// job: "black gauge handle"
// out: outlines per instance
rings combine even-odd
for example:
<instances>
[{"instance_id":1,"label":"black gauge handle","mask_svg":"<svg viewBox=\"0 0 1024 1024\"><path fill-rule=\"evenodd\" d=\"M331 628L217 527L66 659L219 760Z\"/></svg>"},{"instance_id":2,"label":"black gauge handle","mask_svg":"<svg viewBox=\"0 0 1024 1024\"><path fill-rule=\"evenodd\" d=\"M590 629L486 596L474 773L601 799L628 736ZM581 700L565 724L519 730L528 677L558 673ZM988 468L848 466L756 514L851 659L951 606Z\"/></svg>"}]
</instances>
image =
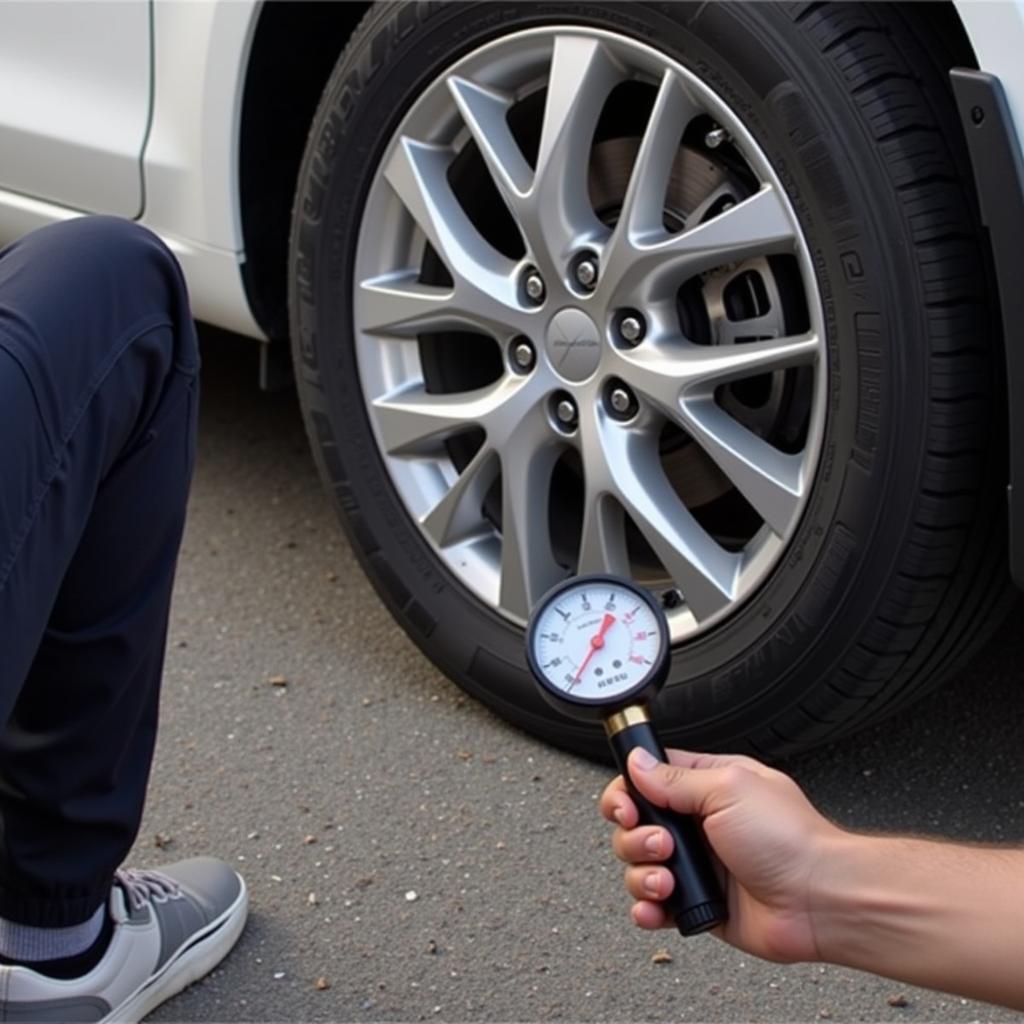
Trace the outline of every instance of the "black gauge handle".
<instances>
[{"instance_id":1,"label":"black gauge handle","mask_svg":"<svg viewBox=\"0 0 1024 1024\"><path fill-rule=\"evenodd\" d=\"M609 727L609 742L630 794L638 809L642 824L660 826L670 833L673 841L673 853L665 863L675 878L673 892L662 902L683 936L695 935L713 928L728 920L727 905L712 865L710 852L698 822L692 817L679 815L670 810L652 805L637 791L628 774L627 759L633 749L641 747L662 762L667 761L666 755L650 721L639 721L614 731Z\"/></svg>"}]
</instances>

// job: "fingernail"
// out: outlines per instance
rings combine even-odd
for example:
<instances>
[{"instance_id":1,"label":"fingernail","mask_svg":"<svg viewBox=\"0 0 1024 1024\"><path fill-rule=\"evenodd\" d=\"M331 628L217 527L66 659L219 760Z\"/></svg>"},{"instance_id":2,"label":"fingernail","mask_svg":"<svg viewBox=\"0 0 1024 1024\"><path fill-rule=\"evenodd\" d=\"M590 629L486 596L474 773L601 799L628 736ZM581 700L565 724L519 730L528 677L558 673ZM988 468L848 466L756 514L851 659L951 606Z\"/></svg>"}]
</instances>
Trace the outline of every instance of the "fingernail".
<instances>
[{"instance_id":1,"label":"fingernail","mask_svg":"<svg viewBox=\"0 0 1024 1024\"><path fill-rule=\"evenodd\" d=\"M631 753L631 765L641 771L651 771L658 763L657 759L646 750L638 747Z\"/></svg>"},{"instance_id":2,"label":"fingernail","mask_svg":"<svg viewBox=\"0 0 1024 1024\"><path fill-rule=\"evenodd\" d=\"M644 880L644 891L651 896L656 898L659 894L659 873L651 871L647 874Z\"/></svg>"},{"instance_id":3,"label":"fingernail","mask_svg":"<svg viewBox=\"0 0 1024 1024\"><path fill-rule=\"evenodd\" d=\"M647 837L644 844L646 851L651 854L656 856L661 853L661 836L657 833L653 833Z\"/></svg>"},{"instance_id":4,"label":"fingernail","mask_svg":"<svg viewBox=\"0 0 1024 1024\"><path fill-rule=\"evenodd\" d=\"M616 806L612 813L613 817L618 824L623 827L626 827L625 812L621 806Z\"/></svg>"}]
</instances>

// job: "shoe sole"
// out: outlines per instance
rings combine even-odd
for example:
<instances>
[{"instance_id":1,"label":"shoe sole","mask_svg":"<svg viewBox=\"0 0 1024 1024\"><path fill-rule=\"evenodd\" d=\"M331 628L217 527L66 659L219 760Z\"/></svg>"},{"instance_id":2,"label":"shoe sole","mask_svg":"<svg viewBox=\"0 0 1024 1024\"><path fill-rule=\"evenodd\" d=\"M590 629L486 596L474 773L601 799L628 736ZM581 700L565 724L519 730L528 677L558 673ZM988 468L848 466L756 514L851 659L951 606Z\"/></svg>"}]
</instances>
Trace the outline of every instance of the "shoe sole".
<instances>
[{"instance_id":1,"label":"shoe sole","mask_svg":"<svg viewBox=\"0 0 1024 1024\"><path fill-rule=\"evenodd\" d=\"M163 967L122 1003L101 1020L98 1024L136 1024L163 1003L212 971L232 949L241 934L247 918L248 894L244 880L236 873L241 886L239 894L229 908L192 937L188 945L182 947L170 957Z\"/></svg>"}]
</instances>

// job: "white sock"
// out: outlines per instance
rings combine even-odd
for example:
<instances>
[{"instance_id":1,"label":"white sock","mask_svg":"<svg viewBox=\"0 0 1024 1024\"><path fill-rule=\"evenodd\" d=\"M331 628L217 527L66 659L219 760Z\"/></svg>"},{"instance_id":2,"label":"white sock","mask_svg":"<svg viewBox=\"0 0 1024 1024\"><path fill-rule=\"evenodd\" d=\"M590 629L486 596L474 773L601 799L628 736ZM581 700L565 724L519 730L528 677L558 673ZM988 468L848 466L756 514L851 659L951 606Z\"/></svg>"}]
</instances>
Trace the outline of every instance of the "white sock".
<instances>
[{"instance_id":1,"label":"white sock","mask_svg":"<svg viewBox=\"0 0 1024 1024\"><path fill-rule=\"evenodd\" d=\"M107 905L103 903L87 921L75 925L63 927L36 927L13 922L0 918L0 955L8 959L26 962L62 959L82 953L96 942L101 932Z\"/></svg>"}]
</instances>

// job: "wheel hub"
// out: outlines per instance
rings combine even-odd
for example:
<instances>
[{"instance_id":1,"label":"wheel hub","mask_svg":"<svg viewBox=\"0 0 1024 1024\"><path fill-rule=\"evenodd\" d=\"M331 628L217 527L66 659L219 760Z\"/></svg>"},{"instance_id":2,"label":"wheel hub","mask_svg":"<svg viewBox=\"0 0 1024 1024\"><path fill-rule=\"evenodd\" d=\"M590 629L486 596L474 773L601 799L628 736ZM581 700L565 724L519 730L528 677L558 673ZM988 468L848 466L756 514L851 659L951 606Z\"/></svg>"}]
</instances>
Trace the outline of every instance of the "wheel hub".
<instances>
[{"instance_id":1,"label":"wheel hub","mask_svg":"<svg viewBox=\"0 0 1024 1024\"><path fill-rule=\"evenodd\" d=\"M552 317L546 333L545 348L552 368L559 377L568 382L577 383L587 380L598 368L601 358L601 342L597 326L589 316L578 308L568 307L559 311Z\"/></svg>"}]
</instances>

